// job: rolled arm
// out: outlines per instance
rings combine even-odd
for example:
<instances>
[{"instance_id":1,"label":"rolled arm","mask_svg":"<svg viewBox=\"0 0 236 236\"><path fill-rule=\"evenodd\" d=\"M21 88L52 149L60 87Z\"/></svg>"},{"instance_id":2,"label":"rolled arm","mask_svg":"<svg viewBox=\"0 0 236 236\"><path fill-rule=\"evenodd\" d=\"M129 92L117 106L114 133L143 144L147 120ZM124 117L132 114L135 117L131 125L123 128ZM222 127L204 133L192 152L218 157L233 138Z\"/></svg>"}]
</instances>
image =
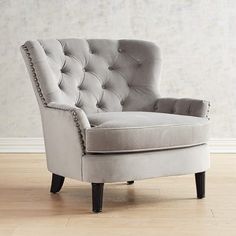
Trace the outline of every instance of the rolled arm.
<instances>
[{"instance_id":1,"label":"rolled arm","mask_svg":"<svg viewBox=\"0 0 236 236\"><path fill-rule=\"evenodd\" d=\"M83 152L85 149L85 130L86 128L90 128L90 124L88 120L86 115L82 109L75 107L70 106L65 104L60 104L52 102L52 103L47 104L47 107L50 108L60 110L70 114L72 116L73 120L74 121L70 120L75 123L73 124L76 126L80 140ZM63 129L63 123L61 128Z\"/></svg>"},{"instance_id":2,"label":"rolled arm","mask_svg":"<svg viewBox=\"0 0 236 236\"><path fill-rule=\"evenodd\" d=\"M158 98L156 102L155 107L155 111L157 112L175 114L192 116L209 118L208 117L210 105L210 102L203 100L194 99L186 98L177 99L175 98Z\"/></svg>"},{"instance_id":3,"label":"rolled arm","mask_svg":"<svg viewBox=\"0 0 236 236\"><path fill-rule=\"evenodd\" d=\"M42 120L44 133L45 143L47 158L47 164L49 171L58 175L70 177L76 179L83 180L82 163L82 156L85 155L85 129L90 128L90 124L88 120L86 115L82 109L65 105L54 103L50 103L45 106L47 107L42 107L41 114L42 112Z\"/></svg>"}]
</instances>

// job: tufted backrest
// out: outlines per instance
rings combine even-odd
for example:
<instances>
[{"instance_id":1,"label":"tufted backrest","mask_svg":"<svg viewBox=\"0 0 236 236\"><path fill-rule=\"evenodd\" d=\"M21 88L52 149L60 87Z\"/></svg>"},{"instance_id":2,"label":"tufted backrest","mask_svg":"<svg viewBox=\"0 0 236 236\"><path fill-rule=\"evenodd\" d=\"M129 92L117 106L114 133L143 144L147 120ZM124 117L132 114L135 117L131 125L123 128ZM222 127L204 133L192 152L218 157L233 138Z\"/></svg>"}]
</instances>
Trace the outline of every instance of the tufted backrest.
<instances>
[{"instance_id":1,"label":"tufted backrest","mask_svg":"<svg viewBox=\"0 0 236 236\"><path fill-rule=\"evenodd\" d=\"M154 44L150 42L134 40L116 40L94 39L89 40L81 39L68 39L56 40L49 40L27 41L22 47L26 54L25 58L30 60L30 66L32 66L32 76L36 90L44 105L50 102L54 102L78 107L82 109L87 113L106 111L130 111L135 110L148 111L153 110L154 104L159 95L158 88L160 65L160 53L158 47Z\"/></svg>"}]
</instances>

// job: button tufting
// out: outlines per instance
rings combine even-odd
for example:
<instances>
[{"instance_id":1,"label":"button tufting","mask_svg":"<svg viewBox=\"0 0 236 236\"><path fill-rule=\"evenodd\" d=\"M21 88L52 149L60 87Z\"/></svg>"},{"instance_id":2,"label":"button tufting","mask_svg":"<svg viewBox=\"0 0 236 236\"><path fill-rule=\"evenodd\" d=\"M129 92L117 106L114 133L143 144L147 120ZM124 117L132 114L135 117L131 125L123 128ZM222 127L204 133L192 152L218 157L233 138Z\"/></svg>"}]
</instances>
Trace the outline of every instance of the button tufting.
<instances>
[{"instance_id":1,"label":"button tufting","mask_svg":"<svg viewBox=\"0 0 236 236\"><path fill-rule=\"evenodd\" d=\"M104 83L102 86L103 89L106 89L106 85Z\"/></svg>"},{"instance_id":2,"label":"button tufting","mask_svg":"<svg viewBox=\"0 0 236 236\"><path fill-rule=\"evenodd\" d=\"M124 105L124 101L123 100L119 103L123 106Z\"/></svg>"},{"instance_id":3,"label":"button tufting","mask_svg":"<svg viewBox=\"0 0 236 236\"><path fill-rule=\"evenodd\" d=\"M111 66L109 66L108 68L109 70L113 70L115 69Z\"/></svg>"},{"instance_id":4,"label":"button tufting","mask_svg":"<svg viewBox=\"0 0 236 236\"><path fill-rule=\"evenodd\" d=\"M118 52L120 52L120 53L124 51L120 48L118 48Z\"/></svg>"},{"instance_id":5,"label":"button tufting","mask_svg":"<svg viewBox=\"0 0 236 236\"><path fill-rule=\"evenodd\" d=\"M81 108L83 105L79 102L75 104L75 106Z\"/></svg>"},{"instance_id":6,"label":"button tufting","mask_svg":"<svg viewBox=\"0 0 236 236\"><path fill-rule=\"evenodd\" d=\"M141 67L142 63L139 61L138 60L137 66L140 67Z\"/></svg>"}]
</instances>

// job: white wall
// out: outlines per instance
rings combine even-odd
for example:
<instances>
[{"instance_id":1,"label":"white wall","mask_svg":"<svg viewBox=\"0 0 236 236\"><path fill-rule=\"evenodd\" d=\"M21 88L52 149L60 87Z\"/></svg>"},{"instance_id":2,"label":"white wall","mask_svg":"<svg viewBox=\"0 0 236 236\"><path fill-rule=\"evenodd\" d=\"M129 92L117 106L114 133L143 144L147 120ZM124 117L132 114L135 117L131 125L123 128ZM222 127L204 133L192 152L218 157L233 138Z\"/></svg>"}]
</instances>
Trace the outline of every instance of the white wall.
<instances>
[{"instance_id":1,"label":"white wall","mask_svg":"<svg viewBox=\"0 0 236 236\"><path fill-rule=\"evenodd\" d=\"M236 0L67 0L0 0L0 7L0 133L0 137L42 137L39 113L33 91L20 54L19 47L25 41L29 39L78 37L83 38L131 38L155 41L162 49L163 60L161 92L163 96L184 97L203 98L211 101L212 138L236 138L236 22Z\"/></svg>"}]
</instances>

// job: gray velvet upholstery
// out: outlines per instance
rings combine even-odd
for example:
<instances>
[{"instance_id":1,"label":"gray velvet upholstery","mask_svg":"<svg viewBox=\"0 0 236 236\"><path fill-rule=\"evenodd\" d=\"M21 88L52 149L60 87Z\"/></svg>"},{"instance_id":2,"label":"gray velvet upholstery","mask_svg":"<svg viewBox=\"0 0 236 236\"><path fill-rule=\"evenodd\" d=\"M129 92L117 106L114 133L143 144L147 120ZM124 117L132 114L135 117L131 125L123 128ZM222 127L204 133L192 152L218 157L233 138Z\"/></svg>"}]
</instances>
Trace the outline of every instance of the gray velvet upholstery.
<instances>
[{"instance_id":1,"label":"gray velvet upholstery","mask_svg":"<svg viewBox=\"0 0 236 236\"><path fill-rule=\"evenodd\" d=\"M200 117L204 117L208 118L208 116L210 104L209 102L204 100L190 99L182 98L184 99L166 98L159 98L156 103L155 106L154 111L159 112L173 114L185 115L192 116Z\"/></svg>"},{"instance_id":2,"label":"gray velvet upholstery","mask_svg":"<svg viewBox=\"0 0 236 236\"><path fill-rule=\"evenodd\" d=\"M207 149L207 141L209 125L208 119L209 103L203 100L162 98L159 96L160 68L161 61L159 48L153 43L144 41L132 40L105 40L65 39L59 40L46 40L28 41L20 48L30 75L35 93L39 104L42 120L46 150L48 169L52 172L59 175L90 182L105 182L122 181L128 178L132 180L161 176L192 173L204 171L209 167L209 159ZM128 168L127 164L132 165L132 169ZM103 151L107 154L98 154Z\"/></svg>"},{"instance_id":3,"label":"gray velvet upholstery","mask_svg":"<svg viewBox=\"0 0 236 236\"><path fill-rule=\"evenodd\" d=\"M160 176L183 175L206 171L210 166L207 144L200 145L186 148L171 149L147 152L112 154L88 154L82 158L83 172L83 181L105 183L132 180L138 180L158 177Z\"/></svg>"},{"instance_id":4,"label":"gray velvet upholstery","mask_svg":"<svg viewBox=\"0 0 236 236\"><path fill-rule=\"evenodd\" d=\"M92 128L86 130L86 153L109 153L113 152L117 153L126 152L148 151L162 149L169 149L192 146L206 143L208 139L209 129L209 124L208 120L197 117L149 112L109 112L105 113L94 113L88 115L88 119L92 127Z\"/></svg>"},{"instance_id":5,"label":"gray velvet upholstery","mask_svg":"<svg viewBox=\"0 0 236 236\"><path fill-rule=\"evenodd\" d=\"M160 57L158 47L153 44L148 42L127 40L94 40L72 39L64 40L50 40L28 41L25 44L31 56L36 72L40 75L40 84L46 103L54 102L58 103L62 103L81 108L87 113L95 112L108 111L143 110L149 111L153 110L154 104L158 96L158 85L160 65Z\"/></svg>"}]
</instances>

